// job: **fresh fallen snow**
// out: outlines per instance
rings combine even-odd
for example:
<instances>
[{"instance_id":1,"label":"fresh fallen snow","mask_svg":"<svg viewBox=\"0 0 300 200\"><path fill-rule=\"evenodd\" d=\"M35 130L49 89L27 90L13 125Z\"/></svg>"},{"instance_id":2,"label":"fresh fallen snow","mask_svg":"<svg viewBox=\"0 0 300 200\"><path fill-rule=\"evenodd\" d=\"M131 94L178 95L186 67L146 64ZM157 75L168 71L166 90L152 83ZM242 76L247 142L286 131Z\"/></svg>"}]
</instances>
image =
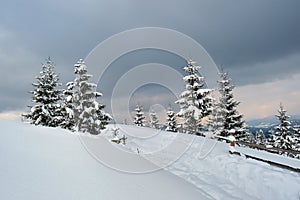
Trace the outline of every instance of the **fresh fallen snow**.
<instances>
[{"instance_id":1,"label":"fresh fallen snow","mask_svg":"<svg viewBox=\"0 0 300 200\"><path fill-rule=\"evenodd\" d=\"M113 131L114 125L110 125L101 135L88 137L83 134L76 134L56 128L37 127L19 122L4 120L0 120L0 199L106 199L141 199L145 200L150 199L276 199L300 199L300 174L298 173L272 166L262 162L234 155L228 154L228 144L205 138L189 135L155 130L149 128L120 125L116 126L120 128L118 138L127 135L126 145L109 142L114 138ZM236 148L242 152L262 156L267 159L283 162L296 167L300 167L300 161L255 150L243 148Z\"/></svg>"},{"instance_id":2,"label":"fresh fallen snow","mask_svg":"<svg viewBox=\"0 0 300 200\"><path fill-rule=\"evenodd\" d=\"M153 131L153 129L135 127L120 125L120 135L125 134L130 134L134 136L128 136L128 141L125 147L134 151L138 148L143 156L160 166L166 166L165 169L173 173L195 185L200 189L206 192L214 199L300 199L300 175L299 173L276 167L263 162L235 155L228 154L229 146L228 144L201 137L195 137L191 135L180 134L162 131ZM237 147L239 151L255 156L261 157L265 159L286 164L300 169L300 160L290 158L247 148ZM182 154L178 151L178 146L183 146L187 147L181 157L178 157ZM176 148L168 148L171 144ZM179 148L181 152L185 148ZM104 134L112 134L108 132Z\"/></svg>"},{"instance_id":3,"label":"fresh fallen snow","mask_svg":"<svg viewBox=\"0 0 300 200\"><path fill-rule=\"evenodd\" d=\"M111 200L122 199L126 200L171 199L209 199L209 196L193 185L182 179L164 170L160 170L154 173L133 174L117 171L105 166L100 163L86 151L82 142L83 136L78 137L78 134L70 134L70 132L56 128L37 127L19 122L0 119L0 199L11 200L41 200L59 200L76 199L88 200L95 199ZM138 155L135 160L136 164L147 167L153 164ZM100 144L107 142L106 138L100 137L87 137L91 140L96 141ZM106 155L111 154L107 148Z\"/></svg>"},{"instance_id":4,"label":"fresh fallen snow","mask_svg":"<svg viewBox=\"0 0 300 200\"><path fill-rule=\"evenodd\" d=\"M278 154L270 153L266 151L261 150L257 150L248 148L244 148L236 147L237 150L243 154L248 154L246 155L257 157L262 159L265 160L274 162L288 166L289 166L296 169L300 169L300 160L284 156Z\"/></svg>"}]
</instances>

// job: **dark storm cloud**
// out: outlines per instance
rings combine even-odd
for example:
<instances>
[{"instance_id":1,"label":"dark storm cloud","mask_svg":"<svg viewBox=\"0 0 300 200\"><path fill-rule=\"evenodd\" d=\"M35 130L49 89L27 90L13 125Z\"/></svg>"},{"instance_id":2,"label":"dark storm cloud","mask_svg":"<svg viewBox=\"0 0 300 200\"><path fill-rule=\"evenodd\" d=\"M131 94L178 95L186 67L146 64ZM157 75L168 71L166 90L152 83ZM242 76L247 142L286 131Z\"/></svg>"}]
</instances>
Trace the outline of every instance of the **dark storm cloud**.
<instances>
[{"instance_id":1,"label":"dark storm cloud","mask_svg":"<svg viewBox=\"0 0 300 200\"><path fill-rule=\"evenodd\" d=\"M241 85L271 81L293 73L300 73L300 68L297 62L300 53L300 28L299 24L300 14L298 10L300 6L300 1L294 0L287 1L281 0L262 0L240 1L232 0L178 1L170 0L160 1L156 0L150 1L130 0L108 1L104 2L95 0L63 1L54 0L50 1L30 1L13 0L0 3L0 43L1 47L0 64L6 75L2 75L0 80L1 90L1 111L14 106L9 105L8 101L3 101L2 94L7 98L16 98L20 100L13 104L19 108L23 107L25 96L28 97L27 91L31 89L30 84L34 75L38 74L42 62L47 56L52 56L57 65L57 71L62 74L61 78L64 83L73 79L73 65L79 58L84 57L100 42L112 35L128 29L147 26L156 26L174 29L188 35L198 41L207 50L218 65L222 65L231 73L236 84ZM15 81L6 77L14 76L16 69L21 71L14 77ZM278 64L272 66L274 62L284 63L287 67L283 67Z\"/></svg>"},{"instance_id":2,"label":"dark storm cloud","mask_svg":"<svg viewBox=\"0 0 300 200\"><path fill-rule=\"evenodd\" d=\"M298 23L300 18L299 6L300 2L295 0L288 1L276 0L260 1L262 0L242 1L229 0L203 1L119 1L108 2L88 1L33 1L19 2L9 1L8 5L2 7L2 17L4 26L16 32L22 40L29 48L43 55L53 53L62 58L71 58L86 55L95 45L111 35L130 28L148 26L160 26L175 29L191 36L204 46L218 63L228 66L236 67L246 64L275 59L300 50L300 27Z\"/></svg>"}]
</instances>

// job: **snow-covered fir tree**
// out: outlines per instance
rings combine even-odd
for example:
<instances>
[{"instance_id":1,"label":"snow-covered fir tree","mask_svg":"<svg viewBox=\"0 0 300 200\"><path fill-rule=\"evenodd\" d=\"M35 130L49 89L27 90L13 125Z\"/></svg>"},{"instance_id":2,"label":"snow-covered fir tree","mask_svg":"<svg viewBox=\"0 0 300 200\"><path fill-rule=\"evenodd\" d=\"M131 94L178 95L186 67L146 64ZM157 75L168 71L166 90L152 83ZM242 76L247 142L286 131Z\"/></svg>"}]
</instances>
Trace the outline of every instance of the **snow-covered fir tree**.
<instances>
[{"instance_id":1,"label":"snow-covered fir tree","mask_svg":"<svg viewBox=\"0 0 300 200\"><path fill-rule=\"evenodd\" d=\"M76 131L85 132L92 134L99 134L101 130L105 128L111 118L110 115L104 112L102 108L106 107L102 104L97 102L95 99L103 95L100 93L95 91L96 84L88 82L92 75L87 74L87 67L81 58L74 66L76 70L74 70L76 77L74 81L69 85L73 90L72 99L70 100L72 104L75 123L75 127Z\"/></svg>"},{"instance_id":2,"label":"snow-covered fir tree","mask_svg":"<svg viewBox=\"0 0 300 200\"><path fill-rule=\"evenodd\" d=\"M160 127L158 118L156 112L153 111L155 110L151 110L150 115L149 113L150 117L150 127L155 129L159 129Z\"/></svg>"},{"instance_id":3,"label":"snow-covered fir tree","mask_svg":"<svg viewBox=\"0 0 300 200\"><path fill-rule=\"evenodd\" d=\"M284 108L281 102L280 105L278 112L278 115L276 115L280 123L279 124L276 128L277 131L275 133L275 140L273 144L274 147L285 149L292 149L292 147L294 140L293 138L290 130L291 126L290 126L291 124L289 120L288 121L289 116L285 113L287 112Z\"/></svg>"},{"instance_id":4,"label":"snow-covered fir tree","mask_svg":"<svg viewBox=\"0 0 300 200\"><path fill-rule=\"evenodd\" d=\"M46 126L54 127L59 126L62 120L62 115L60 107L60 103L62 91L58 87L62 85L59 82L59 76L55 73L54 68L54 64L49 57L45 62L47 63L42 65L42 70L39 75L35 78L36 82L32 84L35 90L31 91L32 95L33 93L32 100L36 105L29 106L31 109L29 113L22 115L26 118L29 119L32 124Z\"/></svg>"},{"instance_id":5,"label":"snow-covered fir tree","mask_svg":"<svg viewBox=\"0 0 300 200\"><path fill-rule=\"evenodd\" d=\"M293 147L294 150L300 151L300 125L297 124L293 126L293 137L295 141Z\"/></svg>"},{"instance_id":6,"label":"snow-covered fir tree","mask_svg":"<svg viewBox=\"0 0 300 200\"><path fill-rule=\"evenodd\" d=\"M171 105L169 105L167 113L167 123L166 121L167 126L166 131L177 132L177 126L175 113L172 108Z\"/></svg>"},{"instance_id":7,"label":"snow-covered fir tree","mask_svg":"<svg viewBox=\"0 0 300 200\"><path fill-rule=\"evenodd\" d=\"M215 104L216 108L212 109L215 113L211 115L216 115L215 122L213 123L218 123L218 127L220 135L225 137L230 135L229 134L229 130L233 129L237 132L235 132L235 137L239 140L247 140L246 138L252 135L248 134L247 135L246 129L245 122L243 119L243 115L238 112L237 110L237 106L241 103L235 100L234 101L233 92L234 87L231 83L231 79L228 78L228 74L226 72L222 72L221 74L220 72L220 80L218 81L219 87L219 91L220 95L219 102Z\"/></svg>"},{"instance_id":8,"label":"snow-covered fir tree","mask_svg":"<svg viewBox=\"0 0 300 200\"><path fill-rule=\"evenodd\" d=\"M208 121L209 131L211 131L213 134L220 135L224 127L224 120L225 122L224 115L225 117L224 109L221 109L221 106L220 106L218 101L214 98L213 97L212 104L212 111L210 116L209 117Z\"/></svg>"},{"instance_id":9,"label":"snow-covered fir tree","mask_svg":"<svg viewBox=\"0 0 300 200\"><path fill-rule=\"evenodd\" d=\"M250 143L255 143L255 137L252 133L248 132L245 132L245 133L242 138L239 139L245 141L247 142Z\"/></svg>"},{"instance_id":10,"label":"snow-covered fir tree","mask_svg":"<svg viewBox=\"0 0 300 200\"><path fill-rule=\"evenodd\" d=\"M265 143L265 135L262 129L260 129L260 130L256 132L255 136L255 140L257 144L259 144L264 145Z\"/></svg>"},{"instance_id":11,"label":"snow-covered fir tree","mask_svg":"<svg viewBox=\"0 0 300 200\"><path fill-rule=\"evenodd\" d=\"M60 126L63 128L68 129L74 131L75 127L75 121L74 114L73 109L74 111L74 105L72 101L73 97L74 90L74 82L68 82L66 85L67 87L68 88L63 91L63 102L61 107L61 111L64 119L61 123Z\"/></svg>"},{"instance_id":12,"label":"snow-covered fir tree","mask_svg":"<svg viewBox=\"0 0 300 200\"><path fill-rule=\"evenodd\" d=\"M275 138L276 140L275 131L272 129L271 128L268 132L269 137L266 139L266 146L267 146L271 147L274 146Z\"/></svg>"},{"instance_id":13,"label":"snow-covered fir tree","mask_svg":"<svg viewBox=\"0 0 300 200\"><path fill-rule=\"evenodd\" d=\"M184 70L187 74L183 79L185 83L185 91L181 93L180 98L175 103L180 105L180 111L176 114L184 119L183 128L186 133L193 134L198 134L198 128L201 124L200 123L202 118L210 114L211 108L211 104L212 98L210 97L211 89L205 89L204 77L199 75L200 66L197 66L195 62L191 60L187 60L187 64L184 68Z\"/></svg>"},{"instance_id":14,"label":"snow-covered fir tree","mask_svg":"<svg viewBox=\"0 0 300 200\"><path fill-rule=\"evenodd\" d=\"M136 126L141 126L141 127L145 126L145 119L144 112L142 111L143 109L141 105L137 104L135 109L136 113L135 116L134 121L133 121Z\"/></svg>"}]
</instances>

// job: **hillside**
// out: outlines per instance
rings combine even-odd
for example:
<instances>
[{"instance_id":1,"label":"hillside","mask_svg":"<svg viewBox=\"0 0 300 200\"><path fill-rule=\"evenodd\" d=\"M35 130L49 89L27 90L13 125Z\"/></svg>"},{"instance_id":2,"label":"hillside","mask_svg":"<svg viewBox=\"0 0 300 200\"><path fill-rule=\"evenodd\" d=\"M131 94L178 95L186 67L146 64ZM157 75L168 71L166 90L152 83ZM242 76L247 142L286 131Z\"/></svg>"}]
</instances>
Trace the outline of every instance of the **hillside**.
<instances>
[{"instance_id":1,"label":"hillside","mask_svg":"<svg viewBox=\"0 0 300 200\"><path fill-rule=\"evenodd\" d=\"M149 160L195 185L209 194L215 199L298 199L300 196L300 173L294 172L273 166L266 163L234 155L228 153L229 148L227 143L222 143L215 140L190 135L161 131L153 131L153 129L120 125L120 135L125 134L130 134L127 145L122 148L128 148L135 152L138 147L141 155ZM300 169L300 161L298 160L248 148L236 147L240 152L259 157L264 159L286 164ZM111 137L111 131L103 133L107 138Z\"/></svg>"},{"instance_id":2,"label":"hillside","mask_svg":"<svg viewBox=\"0 0 300 200\"><path fill-rule=\"evenodd\" d=\"M271 116L260 119L255 119L247 121L247 125L250 132L254 134L261 129L262 130L263 130L266 136L269 136L269 133L268 133L271 129L276 130L276 126L278 126L279 122L275 115L273 116ZM298 115L292 115L288 120L291 122L291 126L298 125L300 125L300 116Z\"/></svg>"},{"instance_id":3,"label":"hillside","mask_svg":"<svg viewBox=\"0 0 300 200\"><path fill-rule=\"evenodd\" d=\"M56 128L37 127L14 121L0 120L1 131L0 136L0 188L1 199L113 199L262 199L298 199L300 195L300 174L261 162L234 155L228 154L228 145L200 137L161 131L156 131L152 129L121 125L119 135L127 134L127 145L111 143L113 125L109 126L100 136L87 136L80 134L76 134ZM280 156L280 160L300 167L300 161ZM255 150L251 150L252 154L260 153ZM268 153L263 155L272 159ZM241 152L250 150L242 148Z\"/></svg>"},{"instance_id":4,"label":"hillside","mask_svg":"<svg viewBox=\"0 0 300 200\"><path fill-rule=\"evenodd\" d=\"M92 157L88 153L82 145L78 135L71 134L67 131L59 129L39 127L35 127L21 122L9 121L0 119L0 126L1 130L0 137L0 199L11 200L24 199L33 200L54 200L80 199L84 200L103 199L107 200L124 199L187 199L208 199L208 197L193 185L167 171L162 170L155 173L151 173L139 175L124 173L105 167ZM153 164L140 157L136 161L137 165L151 166Z\"/></svg>"}]
</instances>

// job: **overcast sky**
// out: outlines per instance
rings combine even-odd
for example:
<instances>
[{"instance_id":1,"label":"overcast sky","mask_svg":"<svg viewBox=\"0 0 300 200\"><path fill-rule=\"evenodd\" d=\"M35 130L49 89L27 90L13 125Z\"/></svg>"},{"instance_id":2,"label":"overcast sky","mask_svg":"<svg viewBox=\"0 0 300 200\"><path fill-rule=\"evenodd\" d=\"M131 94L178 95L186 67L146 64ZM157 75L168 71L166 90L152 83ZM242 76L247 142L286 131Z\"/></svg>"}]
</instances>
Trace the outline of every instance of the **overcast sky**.
<instances>
[{"instance_id":1,"label":"overcast sky","mask_svg":"<svg viewBox=\"0 0 300 200\"><path fill-rule=\"evenodd\" d=\"M73 79L73 65L80 58L85 58L92 49L102 41L115 34L129 29L143 27L160 27L172 29L186 34L203 46L217 64L227 71L237 87L235 91L236 98L242 102L239 109L247 119L258 118L276 114L279 103L283 102L289 114L300 114L300 17L300 0L249 0L245 1L229 0L187 0L183 1L169 0L160 1L122 0L109 1L89 0L70 1L46 0L40 1L36 0L7 0L1 2L0 13L0 65L1 69L0 80L0 111L2 116L12 111L24 111L29 101L30 95L26 92L32 89L30 84L41 69L41 64L49 55L56 64L56 71L60 73L61 81L65 83ZM123 56L118 62L123 60L128 70L132 60L140 59L133 66L149 62L157 62L170 65L180 66L184 64L183 60L168 54L157 56L157 52L143 52L134 56L130 59ZM164 90L148 89L154 99L155 95L161 97ZM110 87L100 89L105 94ZM122 63L117 66L122 67Z\"/></svg>"}]
</instances>

